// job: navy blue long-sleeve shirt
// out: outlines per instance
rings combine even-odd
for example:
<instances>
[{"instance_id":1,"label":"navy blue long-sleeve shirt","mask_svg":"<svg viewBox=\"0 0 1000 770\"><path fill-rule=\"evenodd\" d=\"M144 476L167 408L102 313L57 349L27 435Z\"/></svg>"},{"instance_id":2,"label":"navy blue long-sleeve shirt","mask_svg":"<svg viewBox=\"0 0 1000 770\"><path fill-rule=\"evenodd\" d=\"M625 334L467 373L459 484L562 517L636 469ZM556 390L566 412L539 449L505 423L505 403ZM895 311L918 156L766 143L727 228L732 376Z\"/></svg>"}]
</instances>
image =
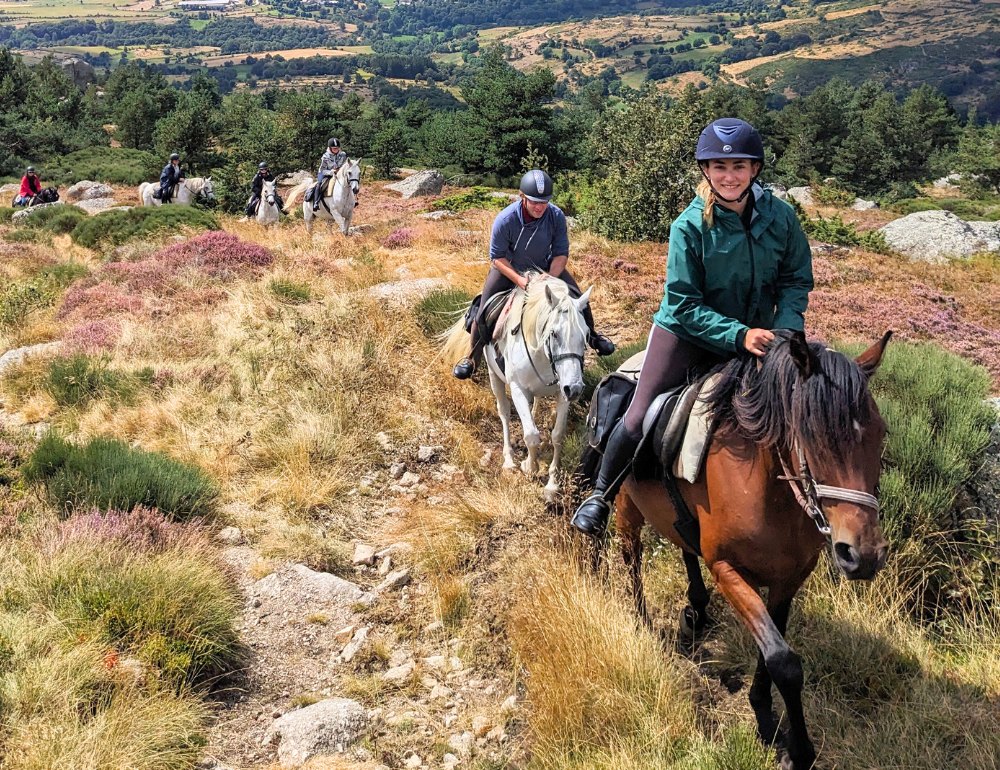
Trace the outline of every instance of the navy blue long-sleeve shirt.
<instances>
[{"instance_id":1,"label":"navy blue long-sleeve shirt","mask_svg":"<svg viewBox=\"0 0 1000 770\"><path fill-rule=\"evenodd\" d=\"M522 209L522 203L519 199L499 213L494 222L491 235L490 260L507 259L515 270L522 274L532 269L546 271L555 256L569 256L569 241L565 214L557 207L550 203L545 213L539 219L529 222L525 220Z\"/></svg>"}]
</instances>

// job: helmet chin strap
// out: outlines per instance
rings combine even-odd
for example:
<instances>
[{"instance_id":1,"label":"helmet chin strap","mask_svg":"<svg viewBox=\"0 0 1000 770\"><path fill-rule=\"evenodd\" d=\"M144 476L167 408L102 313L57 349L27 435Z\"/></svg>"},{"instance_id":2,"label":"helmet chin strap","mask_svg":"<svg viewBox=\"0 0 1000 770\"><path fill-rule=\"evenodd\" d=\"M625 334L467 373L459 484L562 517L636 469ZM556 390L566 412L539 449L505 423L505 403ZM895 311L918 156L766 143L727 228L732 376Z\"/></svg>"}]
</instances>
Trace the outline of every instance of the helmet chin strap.
<instances>
[{"instance_id":1,"label":"helmet chin strap","mask_svg":"<svg viewBox=\"0 0 1000 770\"><path fill-rule=\"evenodd\" d=\"M717 199L721 200L727 203L740 203L751 193L753 185L755 184L760 174L760 169L751 180L749 185L739 197L735 199L728 199L721 195L713 186L705 170L705 164L699 163L699 168L702 175Z\"/></svg>"}]
</instances>

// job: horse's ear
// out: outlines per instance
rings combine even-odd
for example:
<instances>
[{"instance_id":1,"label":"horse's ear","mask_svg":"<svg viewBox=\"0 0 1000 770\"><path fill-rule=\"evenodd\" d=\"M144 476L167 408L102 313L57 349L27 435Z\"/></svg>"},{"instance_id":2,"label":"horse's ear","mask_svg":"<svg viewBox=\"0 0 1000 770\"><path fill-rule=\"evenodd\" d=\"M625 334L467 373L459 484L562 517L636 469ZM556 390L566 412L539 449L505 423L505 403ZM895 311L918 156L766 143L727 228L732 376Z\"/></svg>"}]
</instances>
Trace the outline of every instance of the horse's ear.
<instances>
[{"instance_id":1,"label":"horse's ear","mask_svg":"<svg viewBox=\"0 0 1000 770\"><path fill-rule=\"evenodd\" d=\"M551 306L556 306L557 302L556 298L551 289L551 287L547 286L545 287L546 295L547 299Z\"/></svg>"},{"instance_id":2,"label":"horse's ear","mask_svg":"<svg viewBox=\"0 0 1000 770\"><path fill-rule=\"evenodd\" d=\"M880 364L886 347L893 333L891 330L886 332L880 340L874 344L855 359L856 363L868 377L874 375Z\"/></svg>"},{"instance_id":3,"label":"horse's ear","mask_svg":"<svg viewBox=\"0 0 1000 770\"><path fill-rule=\"evenodd\" d=\"M591 286L578 298L574 301L578 311L582 312L586 308L589 303L590 297L593 287Z\"/></svg>"},{"instance_id":4,"label":"horse's ear","mask_svg":"<svg viewBox=\"0 0 1000 770\"><path fill-rule=\"evenodd\" d=\"M811 351L804 332L796 330L792 332L789 342L789 354L805 380L819 372L820 368L818 357Z\"/></svg>"}]
</instances>

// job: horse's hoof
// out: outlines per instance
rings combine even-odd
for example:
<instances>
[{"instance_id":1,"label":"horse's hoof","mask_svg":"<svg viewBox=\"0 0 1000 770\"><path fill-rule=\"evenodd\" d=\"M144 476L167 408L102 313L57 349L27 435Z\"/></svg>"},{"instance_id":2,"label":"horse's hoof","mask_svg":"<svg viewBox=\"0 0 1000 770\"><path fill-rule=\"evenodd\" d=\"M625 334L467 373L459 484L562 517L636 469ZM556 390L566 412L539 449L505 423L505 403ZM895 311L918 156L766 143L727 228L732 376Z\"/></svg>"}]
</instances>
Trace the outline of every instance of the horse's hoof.
<instances>
[{"instance_id":1,"label":"horse's hoof","mask_svg":"<svg viewBox=\"0 0 1000 770\"><path fill-rule=\"evenodd\" d=\"M688 639L695 639L704 629L708 620L707 614L703 611L699 612L690 605L686 605L682 610L679 621L679 632L682 637Z\"/></svg>"},{"instance_id":2,"label":"horse's hoof","mask_svg":"<svg viewBox=\"0 0 1000 770\"><path fill-rule=\"evenodd\" d=\"M525 475L532 476L536 472L537 468L535 467L533 468L531 463L527 460L523 460L520 466L522 471Z\"/></svg>"},{"instance_id":3,"label":"horse's hoof","mask_svg":"<svg viewBox=\"0 0 1000 770\"><path fill-rule=\"evenodd\" d=\"M554 504L558 502L560 497L560 490L557 488L544 487L544 498L547 504Z\"/></svg>"}]
</instances>

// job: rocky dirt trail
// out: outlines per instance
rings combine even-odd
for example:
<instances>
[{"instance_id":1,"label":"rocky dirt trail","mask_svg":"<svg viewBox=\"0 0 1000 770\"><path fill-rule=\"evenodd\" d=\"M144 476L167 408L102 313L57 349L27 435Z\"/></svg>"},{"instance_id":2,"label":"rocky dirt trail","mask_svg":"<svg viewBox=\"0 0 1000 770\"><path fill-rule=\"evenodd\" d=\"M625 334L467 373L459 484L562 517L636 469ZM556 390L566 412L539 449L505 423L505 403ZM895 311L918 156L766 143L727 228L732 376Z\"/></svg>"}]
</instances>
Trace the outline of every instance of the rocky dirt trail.
<instances>
[{"instance_id":1,"label":"rocky dirt trail","mask_svg":"<svg viewBox=\"0 0 1000 770\"><path fill-rule=\"evenodd\" d=\"M234 526L218 534L223 557L235 576L245 604L238 628L248 651L243 676L220 687L213 702L218 711L201 766L221 770L302 766L314 757L340 757L337 767L378 768L493 768L517 751L509 732L517 733L518 699L509 678L496 678L496 672L476 669L465 642L451 636L445 623L428 618L426 597L430 587L414 580L413 547L407 543L355 543L350 580L291 562L275 563L262 559ZM420 468L426 481L400 461L381 474L383 490L391 500L433 499L438 487L458 484L462 473L450 465L427 464ZM419 456L430 461L438 447L421 447ZM403 507L389 507L389 515L404 515Z\"/></svg>"}]
</instances>

